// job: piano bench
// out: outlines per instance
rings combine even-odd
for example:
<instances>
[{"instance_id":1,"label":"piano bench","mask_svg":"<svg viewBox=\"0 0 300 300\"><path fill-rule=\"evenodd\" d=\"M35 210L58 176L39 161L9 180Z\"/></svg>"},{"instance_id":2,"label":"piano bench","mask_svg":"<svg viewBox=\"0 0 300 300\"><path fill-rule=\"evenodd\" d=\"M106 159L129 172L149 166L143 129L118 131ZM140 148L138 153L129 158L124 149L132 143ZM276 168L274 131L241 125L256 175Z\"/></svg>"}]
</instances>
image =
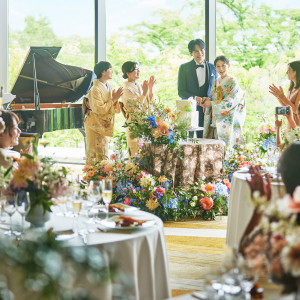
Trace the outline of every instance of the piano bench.
<instances>
[{"instance_id":1,"label":"piano bench","mask_svg":"<svg viewBox=\"0 0 300 300\"><path fill-rule=\"evenodd\" d=\"M27 147L28 149L28 145L32 137L36 142L36 147L38 144L38 142L40 134L38 133L33 133L21 132L19 139L19 143L17 146L13 147L13 150L19 152L22 150L24 151ZM32 148L29 150L29 154L32 154L33 149Z\"/></svg>"}]
</instances>

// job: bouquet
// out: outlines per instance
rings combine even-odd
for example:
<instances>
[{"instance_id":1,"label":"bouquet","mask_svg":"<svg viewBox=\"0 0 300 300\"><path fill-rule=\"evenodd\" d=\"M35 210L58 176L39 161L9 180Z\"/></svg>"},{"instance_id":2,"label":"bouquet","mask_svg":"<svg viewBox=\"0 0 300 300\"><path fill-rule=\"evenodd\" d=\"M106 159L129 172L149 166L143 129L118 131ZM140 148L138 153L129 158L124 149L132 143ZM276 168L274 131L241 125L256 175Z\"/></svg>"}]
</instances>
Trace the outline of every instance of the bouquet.
<instances>
[{"instance_id":1,"label":"bouquet","mask_svg":"<svg viewBox=\"0 0 300 300\"><path fill-rule=\"evenodd\" d=\"M300 278L300 230L298 218L298 214L300 211L300 185L295 189L293 196L287 195L284 198L270 201L270 189L269 182L264 182L260 176L256 174L252 179L250 183L250 187L252 194L252 198L257 216L261 215L261 219L259 223L249 235L243 246L242 250L246 259L257 273L268 276L274 283L284 285L283 294L297 290L297 283Z\"/></svg>"},{"instance_id":2,"label":"bouquet","mask_svg":"<svg viewBox=\"0 0 300 300\"><path fill-rule=\"evenodd\" d=\"M164 144L168 145L168 148L173 149L176 147L180 139L186 139L187 133L187 127L185 122L179 122L177 116L172 112L170 108L165 108L162 104L158 103L154 103L145 113L140 107L136 107L135 112L131 113L131 118L130 122L125 122L125 127L129 128L133 138L139 137L152 142L156 144Z\"/></svg>"},{"instance_id":3,"label":"bouquet","mask_svg":"<svg viewBox=\"0 0 300 300\"><path fill-rule=\"evenodd\" d=\"M271 123L264 120L264 122L259 125L258 128L258 134L259 134L256 140L256 144L261 154L265 154L268 150L269 148L273 148L276 147L276 130L275 126Z\"/></svg>"},{"instance_id":4,"label":"bouquet","mask_svg":"<svg viewBox=\"0 0 300 300\"><path fill-rule=\"evenodd\" d=\"M31 210L38 206L42 206L44 213L47 211L51 211L50 206L55 203L53 201L60 196L63 196L69 193L68 181L66 180L67 170L63 167L54 167L55 162L50 158L38 158L36 152L34 155L22 154L20 158L15 158L16 168L11 168L6 172L10 173L10 179L7 193L29 192L31 203Z\"/></svg>"}]
</instances>

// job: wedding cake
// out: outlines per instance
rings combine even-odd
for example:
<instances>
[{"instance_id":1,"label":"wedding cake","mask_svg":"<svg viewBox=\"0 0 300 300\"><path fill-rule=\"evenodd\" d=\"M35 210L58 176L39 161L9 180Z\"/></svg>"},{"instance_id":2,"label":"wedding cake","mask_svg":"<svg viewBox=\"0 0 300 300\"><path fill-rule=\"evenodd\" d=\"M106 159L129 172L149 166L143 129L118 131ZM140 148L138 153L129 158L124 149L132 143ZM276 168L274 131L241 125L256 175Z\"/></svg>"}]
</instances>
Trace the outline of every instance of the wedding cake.
<instances>
[{"instance_id":1,"label":"wedding cake","mask_svg":"<svg viewBox=\"0 0 300 300\"><path fill-rule=\"evenodd\" d=\"M197 110L196 111L197 106L197 103L195 99L190 98L186 100L177 100L176 103L177 110L178 116L178 121L182 121L187 122L188 127L191 128L198 128L199 126L199 114Z\"/></svg>"}]
</instances>

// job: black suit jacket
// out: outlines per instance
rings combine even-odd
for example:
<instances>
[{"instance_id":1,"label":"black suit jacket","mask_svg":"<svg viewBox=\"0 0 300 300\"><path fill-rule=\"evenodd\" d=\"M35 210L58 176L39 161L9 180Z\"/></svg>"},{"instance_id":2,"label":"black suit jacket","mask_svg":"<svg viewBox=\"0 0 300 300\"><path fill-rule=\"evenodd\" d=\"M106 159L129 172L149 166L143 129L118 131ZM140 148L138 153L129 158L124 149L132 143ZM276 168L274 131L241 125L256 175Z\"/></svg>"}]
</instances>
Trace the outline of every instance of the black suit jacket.
<instances>
[{"instance_id":1,"label":"black suit jacket","mask_svg":"<svg viewBox=\"0 0 300 300\"><path fill-rule=\"evenodd\" d=\"M211 87L213 83L217 77L217 73L215 68L213 64L206 61L203 62L206 64L206 76L209 80L209 87L206 95L200 95L200 92L198 80L196 72L196 63L194 59L191 61L181 65L179 69L178 76L178 95L183 99L188 99L189 97L193 97L197 96L202 97L211 97L210 93Z\"/></svg>"}]
</instances>

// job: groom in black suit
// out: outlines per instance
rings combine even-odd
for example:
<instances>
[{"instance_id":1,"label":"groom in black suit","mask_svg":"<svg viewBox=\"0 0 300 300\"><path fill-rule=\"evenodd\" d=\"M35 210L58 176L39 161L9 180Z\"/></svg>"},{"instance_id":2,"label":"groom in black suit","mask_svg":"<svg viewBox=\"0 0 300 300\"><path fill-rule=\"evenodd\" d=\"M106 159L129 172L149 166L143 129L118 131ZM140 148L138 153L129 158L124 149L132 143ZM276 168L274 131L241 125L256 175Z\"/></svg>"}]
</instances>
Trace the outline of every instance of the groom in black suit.
<instances>
[{"instance_id":1,"label":"groom in black suit","mask_svg":"<svg viewBox=\"0 0 300 300\"><path fill-rule=\"evenodd\" d=\"M199 127L203 127L204 121L204 114L203 109L200 105L203 97L211 97L210 93L211 87L213 83L217 77L217 73L215 68L213 64L205 61L205 43L200 39L195 39L189 42L188 47L190 54L193 58L191 61L181 65L179 69L178 78L178 95L183 99L187 99L193 97L197 102L197 111L199 111ZM197 138L203 138L203 131L197 131ZM189 133L189 137L193 137L195 132L191 131Z\"/></svg>"}]
</instances>

